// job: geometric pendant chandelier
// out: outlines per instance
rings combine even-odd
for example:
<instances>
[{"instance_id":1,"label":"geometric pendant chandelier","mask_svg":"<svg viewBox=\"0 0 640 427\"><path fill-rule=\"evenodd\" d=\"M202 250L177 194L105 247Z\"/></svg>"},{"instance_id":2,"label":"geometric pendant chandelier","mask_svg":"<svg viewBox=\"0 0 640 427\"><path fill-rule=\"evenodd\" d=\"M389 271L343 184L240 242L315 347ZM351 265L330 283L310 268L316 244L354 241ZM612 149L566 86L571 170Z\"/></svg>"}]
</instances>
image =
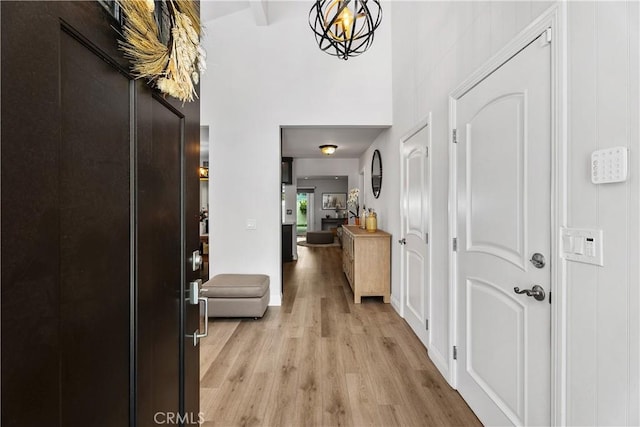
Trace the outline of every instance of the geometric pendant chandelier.
<instances>
[{"instance_id":1,"label":"geometric pendant chandelier","mask_svg":"<svg viewBox=\"0 0 640 427\"><path fill-rule=\"evenodd\" d=\"M310 10L309 17L309 24L315 35L316 40L321 50L329 54L346 60L350 57L358 56L367 50L373 42L374 32L381 23L382 11L379 0L317 0Z\"/></svg>"}]
</instances>

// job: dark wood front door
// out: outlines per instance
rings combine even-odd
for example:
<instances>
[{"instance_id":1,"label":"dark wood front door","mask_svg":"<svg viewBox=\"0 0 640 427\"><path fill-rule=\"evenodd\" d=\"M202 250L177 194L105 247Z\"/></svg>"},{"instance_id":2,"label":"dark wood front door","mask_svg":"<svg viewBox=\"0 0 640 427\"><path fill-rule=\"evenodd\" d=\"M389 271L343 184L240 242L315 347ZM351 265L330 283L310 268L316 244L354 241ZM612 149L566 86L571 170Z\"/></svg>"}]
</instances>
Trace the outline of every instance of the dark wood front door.
<instances>
[{"instance_id":1,"label":"dark wood front door","mask_svg":"<svg viewBox=\"0 0 640 427\"><path fill-rule=\"evenodd\" d=\"M128 65L117 49L115 22L97 2L4 2L0 2L1 34L1 183L2 205L1 228L1 339L2 411L0 423L4 426L148 426L178 418L188 425L198 420L198 349L186 335L198 328L198 308L186 304L187 283L198 275L190 267L189 253L198 248L198 179L199 105L167 101L128 74Z\"/></svg>"}]
</instances>

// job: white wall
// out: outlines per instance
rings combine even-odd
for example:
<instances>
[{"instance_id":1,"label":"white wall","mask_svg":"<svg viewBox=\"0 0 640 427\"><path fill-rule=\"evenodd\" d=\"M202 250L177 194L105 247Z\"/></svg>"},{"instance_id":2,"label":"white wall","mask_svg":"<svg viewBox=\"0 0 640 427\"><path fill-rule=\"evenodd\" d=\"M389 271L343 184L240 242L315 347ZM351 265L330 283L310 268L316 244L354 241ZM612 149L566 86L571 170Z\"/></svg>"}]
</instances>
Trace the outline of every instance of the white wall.
<instances>
[{"instance_id":1,"label":"white wall","mask_svg":"<svg viewBox=\"0 0 640 427\"><path fill-rule=\"evenodd\" d=\"M348 176L350 180L348 184L357 186L358 164L358 159L328 158L298 158L295 160L296 166L296 177L303 178L306 176Z\"/></svg>"},{"instance_id":2,"label":"white wall","mask_svg":"<svg viewBox=\"0 0 640 427\"><path fill-rule=\"evenodd\" d=\"M568 2L569 157L569 227L602 229L604 233L604 267L568 262L568 398L568 425L639 425L638 369L639 317L640 255L639 248L640 146L638 129L639 119L639 7L638 3ZM590 181L589 158L593 150L621 145L629 147L631 163L629 182L594 186Z\"/></svg>"},{"instance_id":3,"label":"white wall","mask_svg":"<svg viewBox=\"0 0 640 427\"><path fill-rule=\"evenodd\" d=\"M638 127L639 71L638 21L638 3L568 2L569 140L568 225L572 227L600 228L604 230L605 268L568 262L568 349L567 424L572 425L640 425L638 385L640 363L638 346L640 326L640 256L638 246L640 238L640 187L638 179L640 150ZM369 185L369 166L373 148L381 149L383 164L383 186L380 200L368 202L379 211L381 227L394 234L394 242L400 229L399 207L399 138L432 112L433 229L431 234L433 255L433 310L431 314L430 329L436 351L446 355L452 345L449 341L447 204L448 200L448 94L461 82L548 7L550 2L394 2L391 9L393 64L393 128L382 134L360 161L367 173L364 181ZM626 145L631 149L631 175L628 183L594 186L589 180L589 156L592 149ZM393 258L393 293L397 292L399 281L399 251L394 243Z\"/></svg>"},{"instance_id":4,"label":"white wall","mask_svg":"<svg viewBox=\"0 0 640 427\"><path fill-rule=\"evenodd\" d=\"M205 23L206 36L203 44L208 54L208 68L201 85L201 120L203 125L209 125L211 146L210 225L211 242L210 251L212 273L265 273L271 277L271 302L279 305L281 293L280 229L281 219L280 150L280 125L382 126L391 124L391 67L390 22L386 21L378 30L373 47L364 55L344 61L320 52L308 24L309 3L269 1L268 6L269 26L256 26L250 8ZM246 221L250 218L256 219L257 230L246 230ZM218 2L202 2L202 8L215 7Z\"/></svg>"},{"instance_id":5,"label":"white wall","mask_svg":"<svg viewBox=\"0 0 640 427\"><path fill-rule=\"evenodd\" d=\"M400 215L399 206L400 189L399 184L399 157L395 151L389 141L390 131L383 131L359 159L359 170L364 171L364 181L361 193L361 207L372 208L377 212L377 225L379 229L389 232L395 237L399 234ZM376 149L380 150L383 174L381 190L378 198L374 198L371 182L371 170L373 154ZM392 280L392 294L396 296L399 284L399 271L396 280ZM394 259L398 256L397 239L392 239L392 255Z\"/></svg>"}]
</instances>

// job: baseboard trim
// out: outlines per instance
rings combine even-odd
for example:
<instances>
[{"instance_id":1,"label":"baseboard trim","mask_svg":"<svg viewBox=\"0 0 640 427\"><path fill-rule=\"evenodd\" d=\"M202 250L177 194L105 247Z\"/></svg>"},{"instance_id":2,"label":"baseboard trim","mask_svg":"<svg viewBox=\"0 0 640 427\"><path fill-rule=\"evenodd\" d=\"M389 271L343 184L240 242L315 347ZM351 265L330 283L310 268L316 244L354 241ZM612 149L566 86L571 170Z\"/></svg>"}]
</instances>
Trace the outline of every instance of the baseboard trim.
<instances>
[{"instance_id":1,"label":"baseboard trim","mask_svg":"<svg viewBox=\"0 0 640 427\"><path fill-rule=\"evenodd\" d=\"M402 316L403 318L400 302L393 294L391 297L391 305L401 318Z\"/></svg>"},{"instance_id":2,"label":"baseboard trim","mask_svg":"<svg viewBox=\"0 0 640 427\"><path fill-rule=\"evenodd\" d=\"M272 293L270 296L269 306L281 306L282 302L282 297L280 293L274 294Z\"/></svg>"}]
</instances>

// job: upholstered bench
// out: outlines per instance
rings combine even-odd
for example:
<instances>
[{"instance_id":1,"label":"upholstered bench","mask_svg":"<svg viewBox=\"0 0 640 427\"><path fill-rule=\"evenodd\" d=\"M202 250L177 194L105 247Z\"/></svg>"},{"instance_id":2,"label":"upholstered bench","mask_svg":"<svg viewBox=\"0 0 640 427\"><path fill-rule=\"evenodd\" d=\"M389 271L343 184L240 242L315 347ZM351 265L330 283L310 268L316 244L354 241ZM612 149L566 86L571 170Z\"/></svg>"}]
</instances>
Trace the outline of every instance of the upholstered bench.
<instances>
[{"instance_id":1,"label":"upholstered bench","mask_svg":"<svg viewBox=\"0 0 640 427\"><path fill-rule=\"evenodd\" d=\"M312 244L330 244L334 242L334 233L331 231L311 231L306 233L306 239L307 243Z\"/></svg>"},{"instance_id":2,"label":"upholstered bench","mask_svg":"<svg viewBox=\"0 0 640 427\"><path fill-rule=\"evenodd\" d=\"M269 289L269 276L258 274L219 274L203 284L201 290L201 295L208 298L208 317L252 317L257 318L263 316L267 308L270 296Z\"/></svg>"}]
</instances>

